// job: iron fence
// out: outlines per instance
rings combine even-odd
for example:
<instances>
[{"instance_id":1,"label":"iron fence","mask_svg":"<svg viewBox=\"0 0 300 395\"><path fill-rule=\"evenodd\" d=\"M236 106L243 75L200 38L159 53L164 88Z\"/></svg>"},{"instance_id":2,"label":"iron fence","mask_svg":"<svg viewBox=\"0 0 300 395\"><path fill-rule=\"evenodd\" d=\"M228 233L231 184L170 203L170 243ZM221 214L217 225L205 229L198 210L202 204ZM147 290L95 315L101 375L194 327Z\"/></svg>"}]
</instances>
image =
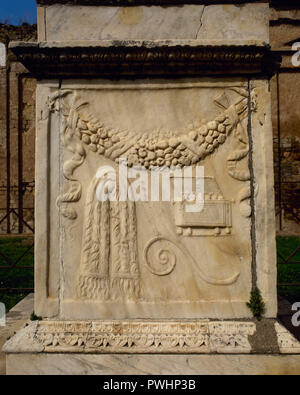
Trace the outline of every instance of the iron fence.
<instances>
[{"instance_id":1,"label":"iron fence","mask_svg":"<svg viewBox=\"0 0 300 395\"><path fill-rule=\"evenodd\" d=\"M0 240L10 240L21 236L29 241L28 245L24 246L24 250L20 254L14 257L10 250L9 253L4 253L1 248L1 243L0 246L0 258L1 262L0 267L0 272L5 273L5 276L0 274L0 292L13 293L25 292L26 293L33 292L33 287L14 287L10 285L12 279L15 276L17 269L26 270L28 273L26 277L33 280L34 264L33 259L29 265L23 264L25 259L29 254L33 254L34 244L33 236L34 234L34 228L29 224L25 221L23 215L19 215L18 210L19 209L13 208L8 209L10 210L6 210L6 214L0 219L0 225L9 217L13 214L17 219L19 223L21 222L29 231L29 233L23 234L17 233L13 233L9 235L2 235L2 239L1 237Z\"/></svg>"}]
</instances>

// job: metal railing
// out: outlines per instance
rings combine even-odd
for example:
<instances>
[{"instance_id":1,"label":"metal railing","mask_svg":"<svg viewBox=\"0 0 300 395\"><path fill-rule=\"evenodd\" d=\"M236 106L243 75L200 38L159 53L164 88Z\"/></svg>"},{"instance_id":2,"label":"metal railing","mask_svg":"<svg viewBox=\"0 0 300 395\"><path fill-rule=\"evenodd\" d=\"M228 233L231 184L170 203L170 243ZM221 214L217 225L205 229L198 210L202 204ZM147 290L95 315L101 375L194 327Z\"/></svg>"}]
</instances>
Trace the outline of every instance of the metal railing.
<instances>
[{"instance_id":1,"label":"metal railing","mask_svg":"<svg viewBox=\"0 0 300 395\"><path fill-rule=\"evenodd\" d=\"M33 277L34 264L28 265L20 266L20 263L22 263L22 259L32 251L34 247L34 242L32 242L15 260L11 260L11 258L7 256L0 251L0 258L7 263L4 265L0 265L0 270L13 270L17 268L26 269L32 271L32 275ZM277 249L277 265L292 265L299 264L300 261L296 260L291 260L297 253L300 249L300 244L285 258ZM7 291L13 292L26 291L33 291L33 288L10 288L4 287L0 285L0 292ZM287 287L291 286L296 287L300 287L300 283L278 283L278 287Z\"/></svg>"},{"instance_id":2,"label":"metal railing","mask_svg":"<svg viewBox=\"0 0 300 395\"><path fill-rule=\"evenodd\" d=\"M17 269L24 269L29 271L29 277L33 277L34 267L34 263L32 259L32 264L28 265L24 265L22 264L25 257L32 253L34 248L34 240L30 241L30 242L29 245L25 246L21 254L14 259L11 258L11 253L8 257L0 248L0 260L6 264L0 264L0 273L5 271L6 274L10 272L12 277L14 272L15 274ZM18 237L23 237L29 239L28 235L32 237L34 233L34 228L27 223L22 216L20 216L15 208L11 208L0 220L0 224L4 221L12 214L16 216L19 221L29 229L30 233L26 234L15 234L5 235L5 239L9 240L9 238ZM1 281L2 276L0 274L0 292L7 292L11 293L24 292L32 292L34 287L28 288L21 287L15 288L7 285L7 281Z\"/></svg>"},{"instance_id":3,"label":"metal railing","mask_svg":"<svg viewBox=\"0 0 300 395\"><path fill-rule=\"evenodd\" d=\"M288 256L287 258L283 257L277 249L277 265L292 265L299 264L300 262L299 260L291 261L291 260L297 253L300 249L300 243ZM278 283L278 287L291 287L289 286L296 287L300 287L300 283ZM279 260L280 259L283 261L279 262Z\"/></svg>"}]
</instances>

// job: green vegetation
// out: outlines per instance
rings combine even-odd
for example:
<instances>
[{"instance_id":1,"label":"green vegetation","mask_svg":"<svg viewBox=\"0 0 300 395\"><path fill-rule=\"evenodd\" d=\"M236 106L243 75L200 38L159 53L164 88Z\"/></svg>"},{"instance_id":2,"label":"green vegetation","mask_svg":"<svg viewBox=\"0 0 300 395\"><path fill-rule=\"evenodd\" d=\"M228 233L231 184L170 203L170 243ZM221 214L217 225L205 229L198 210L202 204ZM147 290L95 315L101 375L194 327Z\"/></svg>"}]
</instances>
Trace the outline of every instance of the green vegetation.
<instances>
[{"instance_id":1,"label":"green vegetation","mask_svg":"<svg viewBox=\"0 0 300 395\"><path fill-rule=\"evenodd\" d=\"M288 237L278 236L277 239L278 263L278 283L284 284L291 283L300 284L300 252L300 248L297 252L290 260L292 262L299 262L299 263L295 263L285 264L279 254L284 258L288 258L291 254L300 244L300 237ZM278 293L292 303L300 300L300 286L278 286Z\"/></svg>"},{"instance_id":2,"label":"green vegetation","mask_svg":"<svg viewBox=\"0 0 300 395\"><path fill-rule=\"evenodd\" d=\"M34 284L33 275L33 269L25 269L24 266L33 266L34 258L32 247L29 251L13 269L0 269L0 301L6 305L7 312L10 309L28 294L28 291L13 292L1 291L1 288L33 288ZM0 253L8 258L10 262L15 262L33 243L33 237L17 237L0 237ZM283 259L278 256L278 283L299 283L300 285L300 249L290 261L298 261L299 263L291 264L283 264ZM281 256L286 259L300 244L300 237L280 237L277 237L277 249ZM278 293L291 302L300 301L300 287L286 286L278 286ZM8 264L1 255L0 258L0 266L4 266L8 267Z\"/></svg>"},{"instance_id":3,"label":"green vegetation","mask_svg":"<svg viewBox=\"0 0 300 395\"><path fill-rule=\"evenodd\" d=\"M283 259L279 257L279 253L285 259L290 255L291 255L294 250L300 245L300 235L299 237L295 236L277 236L276 240L278 255L278 263L282 263ZM292 262L298 261L300 264L300 248L297 252L291 259Z\"/></svg>"},{"instance_id":4,"label":"green vegetation","mask_svg":"<svg viewBox=\"0 0 300 395\"><path fill-rule=\"evenodd\" d=\"M4 303L7 311L8 311L28 294L29 291L12 292L8 291L1 291L1 288L33 288L34 284L33 277L33 269L34 255L33 248L29 248L33 244L33 238L32 235L28 237L0 237L0 266L5 268L0 270L0 302ZM17 264L15 268L9 268L9 263L1 256L3 255L12 263L25 253L29 249L29 250ZM32 269L23 268L26 266L32 266Z\"/></svg>"},{"instance_id":5,"label":"green vegetation","mask_svg":"<svg viewBox=\"0 0 300 395\"><path fill-rule=\"evenodd\" d=\"M265 306L263 300L261 296L260 291L256 286L251 292L250 299L250 301L246 303L247 306L251 311L253 315L256 319L260 320L265 310Z\"/></svg>"},{"instance_id":6,"label":"green vegetation","mask_svg":"<svg viewBox=\"0 0 300 395\"><path fill-rule=\"evenodd\" d=\"M42 317L37 316L34 312L35 311L33 311L30 317L30 320L33 321L38 320L42 320Z\"/></svg>"}]
</instances>

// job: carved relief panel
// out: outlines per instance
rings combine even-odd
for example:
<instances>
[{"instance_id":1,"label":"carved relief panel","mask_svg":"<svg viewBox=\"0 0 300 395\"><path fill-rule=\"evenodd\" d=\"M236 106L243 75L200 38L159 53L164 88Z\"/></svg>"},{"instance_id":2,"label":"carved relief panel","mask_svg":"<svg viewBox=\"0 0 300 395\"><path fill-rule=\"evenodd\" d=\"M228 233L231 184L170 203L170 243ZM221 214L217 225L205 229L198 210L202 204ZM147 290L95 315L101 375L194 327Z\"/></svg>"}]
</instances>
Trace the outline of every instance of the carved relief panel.
<instances>
[{"instance_id":1,"label":"carved relief panel","mask_svg":"<svg viewBox=\"0 0 300 395\"><path fill-rule=\"evenodd\" d=\"M53 314L67 319L178 318L220 318L245 317L249 315L245 303L249 298L252 274L251 237L251 193L257 193L258 185L250 185L249 150L249 114L256 111L256 98L246 79L216 79L160 80L63 82L60 89L42 83L39 88L47 100L38 113L38 127L48 131L48 142L50 146L49 169L56 174L51 176L58 186L49 186L48 244L56 245L56 255L46 256L48 296L53 288L53 300L59 300L59 310ZM184 182L204 187L199 200L201 209L195 210L189 195L184 195L182 200L174 198L174 190L181 173ZM170 192L164 197L165 180L159 172L163 170L171 171ZM160 193L153 199L154 171L158 176ZM120 172L126 172L126 188L120 184Z\"/></svg>"}]
</instances>

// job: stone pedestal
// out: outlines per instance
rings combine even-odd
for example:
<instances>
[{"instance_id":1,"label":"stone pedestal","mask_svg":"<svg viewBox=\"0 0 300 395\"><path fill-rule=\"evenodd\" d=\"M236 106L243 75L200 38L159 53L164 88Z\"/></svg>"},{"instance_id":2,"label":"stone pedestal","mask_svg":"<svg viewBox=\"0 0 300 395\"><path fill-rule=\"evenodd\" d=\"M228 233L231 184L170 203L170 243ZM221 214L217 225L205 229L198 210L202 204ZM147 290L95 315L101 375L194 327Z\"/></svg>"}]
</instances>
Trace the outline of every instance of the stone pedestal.
<instances>
[{"instance_id":1,"label":"stone pedestal","mask_svg":"<svg viewBox=\"0 0 300 395\"><path fill-rule=\"evenodd\" d=\"M87 366L95 373L117 373L130 360L139 372L158 372L157 356L143 354L165 354L162 359L172 366L160 373L225 373L286 372L288 363L294 364L291 372L299 371L299 356L279 356L299 353L299 344L277 321L275 221L274 214L272 136L270 105L269 78L280 62L268 47L268 3L192 5L134 4L128 7L119 1L108 6L101 0L89 5L39 0L39 43L14 43L10 49L38 79L37 96L35 280L35 313L43 319L23 329L5 345L9 373L89 373ZM253 319L253 311L247 304L255 292L260 294L261 321ZM128 367L123 373L134 373Z\"/></svg>"}]
</instances>

